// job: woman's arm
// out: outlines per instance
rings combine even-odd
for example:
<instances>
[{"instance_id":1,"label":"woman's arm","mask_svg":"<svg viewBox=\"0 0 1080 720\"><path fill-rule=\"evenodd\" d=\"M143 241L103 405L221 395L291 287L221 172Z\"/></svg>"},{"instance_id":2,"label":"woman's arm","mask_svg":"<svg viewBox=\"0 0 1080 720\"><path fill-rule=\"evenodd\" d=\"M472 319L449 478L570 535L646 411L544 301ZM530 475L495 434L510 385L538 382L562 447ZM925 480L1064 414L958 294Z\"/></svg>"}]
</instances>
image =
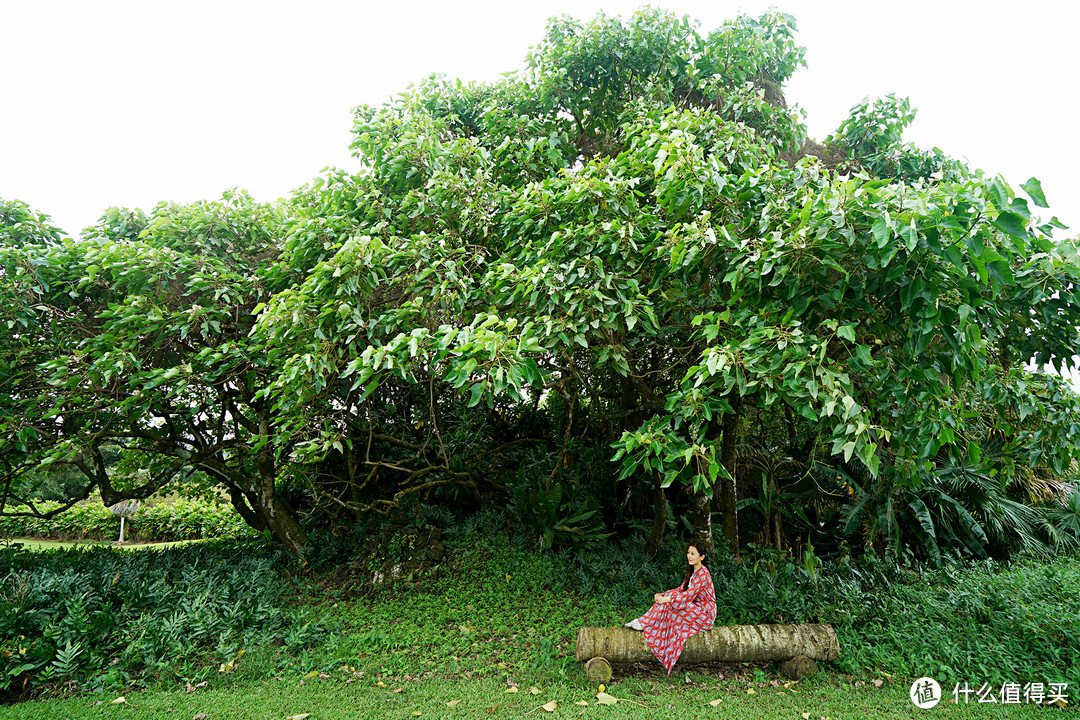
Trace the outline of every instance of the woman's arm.
<instances>
[{"instance_id":1,"label":"woman's arm","mask_svg":"<svg viewBox=\"0 0 1080 720\"><path fill-rule=\"evenodd\" d=\"M671 608L676 610L680 610L684 609L695 599L702 588L702 580L704 573L699 570L694 573L691 578L685 591L668 591L672 593Z\"/></svg>"}]
</instances>

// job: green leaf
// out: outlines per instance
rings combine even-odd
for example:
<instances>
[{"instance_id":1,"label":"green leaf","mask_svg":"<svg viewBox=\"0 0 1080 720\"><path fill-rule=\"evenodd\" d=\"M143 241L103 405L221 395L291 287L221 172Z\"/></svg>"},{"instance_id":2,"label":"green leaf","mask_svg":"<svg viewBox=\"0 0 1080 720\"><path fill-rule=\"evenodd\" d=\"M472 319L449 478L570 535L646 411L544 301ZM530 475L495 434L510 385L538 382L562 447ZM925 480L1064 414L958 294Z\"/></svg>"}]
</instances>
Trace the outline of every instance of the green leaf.
<instances>
[{"instance_id":1,"label":"green leaf","mask_svg":"<svg viewBox=\"0 0 1080 720\"><path fill-rule=\"evenodd\" d=\"M837 335L852 342L855 342L856 338L853 325L849 324L840 327L837 331Z\"/></svg>"},{"instance_id":2,"label":"green leaf","mask_svg":"<svg viewBox=\"0 0 1080 720\"><path fill-rule=\"evenodd\" d=\"M1022 184L1021 187L1031 198L1034 203L1037 207L1045 208L1049 207L1042 189L1040 181L1036 178L1032 176L1027 182Z\"/></svg>"},{"instance_id":3,"label":"green leaf","mask_svg":"<svg viewBox=\"0 0 1080 720\"><path fill-rule=\"evenodd\" d=\"M976 441L970 441L967 445L967 453L970 460L973 465L978 466L981 464L981 447Z\"/></svg>"},{"instance_id":4,"label":"green leaf","mask_svg":"<svg viewBox=\"0 0 1080 720\"><path fill-rule=\"evenodd\" d=\"M872 227L872 233L875 239L878 248L883 248L888 244L892 237L892 230L889 221L885 218L879 218L874 223Z\"/></svg>"},{"instance_id":5,"label":"green leaf","mask_svg":"<svg viewBox=\"0 0 1080 720\"><path fill-rule=\"evenodd\" d=\"M1022 238L1027 238L1027 233L1023 219L1020 215L1009 211L1002 211L993 223L996 227L1011 236Z\"/></svg>"},{"instance_id":6,"label":"green leaf","mask_svg":"<svg viewBox=\"0 0 1080 720\"><path fill-rule=\"evenodd\" d=\"M468 404L469 407L474 407L479 403L483 396L484 392L484 388L482 383L478 382L472 385L470 389L471 395Z\"/></svg>"}]
</instances>

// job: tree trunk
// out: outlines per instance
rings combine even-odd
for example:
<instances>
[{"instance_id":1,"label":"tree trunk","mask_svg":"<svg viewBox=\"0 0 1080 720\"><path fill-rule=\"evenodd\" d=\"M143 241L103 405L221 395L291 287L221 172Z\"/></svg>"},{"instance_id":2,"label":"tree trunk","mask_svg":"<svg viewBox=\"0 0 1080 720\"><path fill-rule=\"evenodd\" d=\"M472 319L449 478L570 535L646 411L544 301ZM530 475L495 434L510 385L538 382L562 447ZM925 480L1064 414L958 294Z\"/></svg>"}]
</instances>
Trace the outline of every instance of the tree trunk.
<instances>
[{"instance_id":1,"label":"tree trunk","mask_svg":"<svg viewBox=\"0 0 1080 720\"><path fill-rule=\"evenodd\" d=\"M696 491L693 497L692 504L692 514L694 530L692 543L702 555L710 555L713 549L712 510L712 504L709 495L702 491Z\"/></svg>"},{"instance_id":2,"label":"tree trunk","mask_svg":"<svg viewBox=\"0 0 1080 720\"><path fill-rule=\"evenodd\" d=\"M258 498L259 504L258 510L272 533L280 541L295 555L300 559L304 558L307 539L306 534L296 521L291 510L276 492L272 491L268 493L260 493Z\"/></svg>"},{"instance_id":3,"label":"tree trunk","mask_svg":"<svg viewBox=\"0 0 1080 720\"><path fill-rule=\"evenodd\" d=\"M645 553L650 557L654 557L666 531L667 515L667 502L662 483L662 479L659 473L655 473L653 488L653 495L654 515L652 529L645 547Z\"/></svg>"},{"instance_id":4,"label":"tree trunk","mask_svg":"<svg viewBox=\"0 0 1080 720\"><path fill-rule=\"evenodd\" d=\"M231 483L226 483L231 503L235 509L247 525L260 532L267 529L267 525L260 515L249 504L248 499L239 487Z\"/></svg>"},{"instance_id":5,"label":"tree trunk","mask_svg":"<svg viewBox=\"0 0 1080 720\"><path fill-rule=\"evenodd\" d=\"M839 657L839 643L831 624L802 624L797 625L719 626L689 638L680 657L680 662L692 663L707 662L756 662L785 660L802 655L817 661L834 660ZM576 657L582 663L596 657L604 657L610 662L638 662L651 660L653 656L647 646L642 632L623 627L583 627L578 631Z\"/></svg>"},{"instance_id":6,"label":"tree trunk","mask_svg":"<svg viewBox=\"0 0 1080 720\"><path fill-rule=\"evenodd\" d=\"M307 539L306 534L297 522L291 509L276 491L276 465L271 448L271 443L267 442L256 454L256 466L258 471L257 486L257 505L255 509L261 516L274 536L286 546L294 555L303 561ZM260 435L265 438L270 438L270 425L264 413L260 413L259 424Z\"/></svg>"},{"instance_id":7,"label":"tree trunk","mask_svg":"<svg viewBox=\"0 0 1080 720\"><path fill-rule=\"evenodd\" d=\"M722 418L721 463L731 478L718 478L719 492L716 493L725 541L729 552L734 556L738 556L739 548L737 513L736 462L736 444L741 405L741 397L733 393L730 398L734 413L725 413Z\"/></svg>"},{"instance_id":8,"label":"tree trunk","mask_svg":"<svg viewBox=\"0 0 1080 720\"><path fill-rule=\"evenodd\" d=\"M783 552L784 546L784 539L781 514L778 507L772 517L774 544L775 549L779 552Z\"/></svg>"}]
</instances>

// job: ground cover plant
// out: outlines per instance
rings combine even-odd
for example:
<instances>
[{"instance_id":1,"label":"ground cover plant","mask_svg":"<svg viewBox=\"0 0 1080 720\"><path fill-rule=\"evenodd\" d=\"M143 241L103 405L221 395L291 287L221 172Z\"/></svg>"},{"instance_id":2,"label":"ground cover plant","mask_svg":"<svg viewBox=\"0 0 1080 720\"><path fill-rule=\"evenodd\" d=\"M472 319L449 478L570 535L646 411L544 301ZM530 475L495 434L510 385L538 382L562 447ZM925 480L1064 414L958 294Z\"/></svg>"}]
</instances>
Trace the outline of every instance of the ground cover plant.
<instances>
[{"instance_id":1,"label":"ground cover plant","mask_svg":"<svg viewBox=\"0 0 1080 720\"><path fill-rule=\"evenodd\" d=\"M0 699L9 700L38 694L141 687L163 681L199 682L253 648L276 641L289 650L318 640L321 631L305 622L286 606L280 555L260 544L201 543L151 552L121 552L108 547L30 552L15 544L0 549Z\"/></svg>"}]
</instances>

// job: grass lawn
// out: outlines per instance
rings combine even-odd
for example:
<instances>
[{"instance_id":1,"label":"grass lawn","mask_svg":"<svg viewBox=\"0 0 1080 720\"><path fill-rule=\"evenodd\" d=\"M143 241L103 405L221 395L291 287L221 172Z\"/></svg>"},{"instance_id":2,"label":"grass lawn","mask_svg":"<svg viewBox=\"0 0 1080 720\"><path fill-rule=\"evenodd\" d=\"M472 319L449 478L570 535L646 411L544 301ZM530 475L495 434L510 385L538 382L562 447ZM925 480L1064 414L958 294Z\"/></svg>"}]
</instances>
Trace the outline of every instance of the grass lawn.
<instances>
[{"instance_id":1,"label":"grass lawn","mask_svg":"<svg viewBox=\"0 0 1080 720\"><path fill-rule=\"evenodd\" d=\"M294 679L193 691L147 691L127 694L123 705L109 704L117 695L93 695L0 707L0 720L120 719L179 718L189 720L204 712L207 720L278 720L309 713L307 720L354 720L358 718L502 718L573 717L638 720L642 718L689 719L708 717L754 720L769 718L789 720L926 717L970 718L1037 717L1059 710L1028 705L951 704L948 700L932 710L920 710L909 701L907 683L886 684L880 689L826 673L787 688L733 681L719 681L691 672L692 684L685 683L685 674L662 679L632 678L611 684L605 691L621 701L608 707L597 702L597 688L571 678L538 686L536 695L526 685L509 694L505 683L494 679L435 678L387 683L339 672L303 681ZM548 714L541 706L554 700L558 705ZM1075 717L1075 705L1066 713Z\"/></svg>"}]
</instances>

